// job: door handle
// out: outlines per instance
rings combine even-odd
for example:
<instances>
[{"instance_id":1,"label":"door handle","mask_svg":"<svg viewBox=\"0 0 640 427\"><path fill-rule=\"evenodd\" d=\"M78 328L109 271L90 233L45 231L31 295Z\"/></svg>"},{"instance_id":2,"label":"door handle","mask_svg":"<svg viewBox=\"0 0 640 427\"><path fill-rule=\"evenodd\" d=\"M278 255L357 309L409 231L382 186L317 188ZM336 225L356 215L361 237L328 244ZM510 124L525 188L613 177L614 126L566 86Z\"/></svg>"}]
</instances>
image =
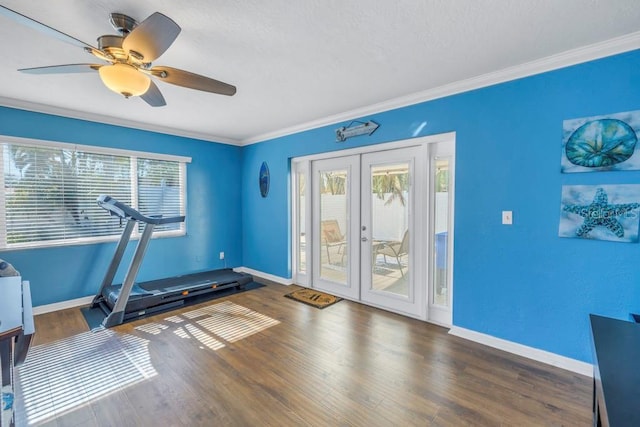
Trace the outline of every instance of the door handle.
<instances>
[{"instance_id":1,"label":"door handle","mask_svg":"<svg viewBox=\"0 0 640 427\"><path fill-rule=\"evenodd\" d=\"M367 237L361 237L361 241L363 242L367 242L368 241Z\"/></svg>"}]
</instances>

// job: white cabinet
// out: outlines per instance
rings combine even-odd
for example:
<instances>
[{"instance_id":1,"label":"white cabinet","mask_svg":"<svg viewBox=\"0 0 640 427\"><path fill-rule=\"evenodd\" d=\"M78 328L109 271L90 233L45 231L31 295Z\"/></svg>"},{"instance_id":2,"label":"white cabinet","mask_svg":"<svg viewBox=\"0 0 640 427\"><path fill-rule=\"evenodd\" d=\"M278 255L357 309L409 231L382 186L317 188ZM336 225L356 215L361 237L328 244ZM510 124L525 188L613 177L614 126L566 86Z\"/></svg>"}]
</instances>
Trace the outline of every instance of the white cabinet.
<instances>
[{"instance_id":1,"label":"white cabinet","mask_svg":"<svg viewBox=\"0 0 640 427\"><path fill-rule=\"evenodd\" d=\"M15 400L13 376L13 370L15 366L19 366L25 359L30 346L32 337L35 331L33 317L29 281L21 281L21 277L0 277L0 369L2 398L0 409L0 427L14 426L14 404Z\"/></svg>"}]
</instances>

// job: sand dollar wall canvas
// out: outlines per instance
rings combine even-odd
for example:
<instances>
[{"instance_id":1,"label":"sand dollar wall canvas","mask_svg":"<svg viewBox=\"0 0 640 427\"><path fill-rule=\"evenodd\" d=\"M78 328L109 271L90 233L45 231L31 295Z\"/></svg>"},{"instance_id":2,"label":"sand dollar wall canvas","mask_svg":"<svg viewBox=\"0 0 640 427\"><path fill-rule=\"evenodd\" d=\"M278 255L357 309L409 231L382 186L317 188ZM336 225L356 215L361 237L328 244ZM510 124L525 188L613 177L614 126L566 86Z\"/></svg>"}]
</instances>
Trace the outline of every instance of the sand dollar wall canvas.
<instances>
[{"instance_id":1,"label":"sand dollar wall canvas","mask_svg":"<svg viewBox=\"0 0 640 427\"><path fill-rule=\"evenodd\" d=\"M561 164L562 173L608 171L640 170L640 145L638 141L640 137L640 110L628 112L566 120L563 121L563 142Z\"/></svg>"}]
</instances>

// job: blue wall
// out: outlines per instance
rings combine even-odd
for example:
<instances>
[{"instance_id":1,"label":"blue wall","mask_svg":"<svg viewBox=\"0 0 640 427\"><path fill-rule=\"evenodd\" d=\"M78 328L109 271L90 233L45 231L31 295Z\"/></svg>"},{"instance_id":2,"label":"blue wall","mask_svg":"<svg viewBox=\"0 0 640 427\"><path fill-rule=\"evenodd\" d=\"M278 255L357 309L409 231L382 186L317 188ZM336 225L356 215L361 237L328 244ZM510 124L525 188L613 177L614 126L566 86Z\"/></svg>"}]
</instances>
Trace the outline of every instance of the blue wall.
<instances>
[{"instance_id":1,"label":"blue wall","mask_svg":"<svg viewBox=\"0 0 640 427\"><path fill-rule=\"evenodd\" d=\"M291 277L289 250L289 159L293 157L452 131L456 132L456 174L454 280L454 325L583 361L591 361L588 313L596 313L627 319L630 312L640 312L640 244L633 244L558 238L561 185L631 183L640 183L640 172L608 172L564 175L560 173L562 121L566 119L634 110L640 110L640 50L408 107L364 117L382 124L372 136L353 138L342 144L334 143L337 124L244 147L242 172L243 224L243 266L279 276ZM271 173L271 190L268 198L261 198L258 189L258 172L262 161L268 161ZM501 210L514 210L514 226L501 226ZM427 124L417 136L416 131L425 120Z\"/></svg>"},{"instance_id":2,"label":"blue wall","mask_svg":"<svg viewBox=\"0 0 640 427\"><path fill-rule=\"evenodd\" d=\"M228 267L240 266L242 259L240 236L242 236L240 185L241 148L232 146L119 127L0 107L0 135L5 135L168 154L193 157L187 168L187 235L183 237L152 239L138 277L141 281L222 267L224 262L219 260L219 251L225 251ZM94 294L97 290L115 249L115 243L97 244L0 252L0 257L12 263L31 284L34 306L64 301ZM116 281L121 282L137 242L130 242Z\"/></svg>"},{"instance_id":3,"label":"blue wall","mask_svg":"<svg viewBox=\"0 0 640 427\"><path fill-rule=\"evenodd\" d=\"M454 278L455 284L454 325L581 360L590 362L588 312L627 319L629 311L640 312L640 290L639 245L557 238L562 184L640 183L640 172L611 172L562 175L560 169L562 120L566 119L640 109L640 51L635 51L608 58L404 108L365 117L382 125L372 136L353 138L342 144L335 144L335 124L242 148L0 107L0 134L91 145L191 156L194 161L188 166L187 237L152 240L139 276L142 280L223 267L217 252L225 250L228 267L244 266L278 276L289 277L289 160L293 157L453 131L457 134ZM31 281L35 306L91 295L97 290L116 243L100 244L2 252L0 256L12 262ZM258 173L262 161L267 161L272 175L269 197L259 196ZM514 210L514 226L501 226L501 210Z\"/></svg>"}]
</instances>

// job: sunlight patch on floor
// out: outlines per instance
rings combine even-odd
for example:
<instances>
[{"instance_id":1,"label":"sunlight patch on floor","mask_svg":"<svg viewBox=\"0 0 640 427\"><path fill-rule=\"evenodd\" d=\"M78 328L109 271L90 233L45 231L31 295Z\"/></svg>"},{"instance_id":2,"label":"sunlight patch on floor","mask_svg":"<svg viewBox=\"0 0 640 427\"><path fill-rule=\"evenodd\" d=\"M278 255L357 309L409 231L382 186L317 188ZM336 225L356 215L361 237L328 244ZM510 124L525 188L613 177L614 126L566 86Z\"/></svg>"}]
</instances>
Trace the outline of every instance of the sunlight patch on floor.
<instances>
[{"instance_id":1,"label":"sunlight patch on floor","mask_svg":"<svg viewBox=\"0 0 640 427\"><path fill-rule=\"evenodd\" d=\"M223 303L213 305L203 309L209 316L196 322L207 330L229 342L235 342L259 332L280 323L280 322L267 316L228 301Z\"/></svg>"},{"instance_id":2,"label":"sunlight patch on floor","mask_svg":"<svg viewBox=\"0 0 640 427\"><path fill-rule=\"evenodd\" d=\"M208 334L204 331L191 324L187 324L185 327L187 331L190 335L194 337L201 343L213 350L217 350L221 348L225 347L225 344Z\"/></svg>"},{"instance_id":3,"label":"sunlight patch on floor","mask_svg":"<svg viewBox=\"0 0 640 427\"><path fill-rule=\"evenodd\" d=\"M165 318L164 321L169 322L175 325L185 322L190 322L173 329L173 333L183 339L195 339L204 346L210 349L215 350L225 347L225 342L232 343L255 334L280 323L279 321L230 301L226 301ZM155 335L170 327L164 324L154 322L148 324L137 326L136 330Z\"/></svg>"},{"instance_id":4,"label":"sunlight patch on floor","mask_svg":"<svg viewBox=\"0 0 640 427\"><path fill-rule=\"evenodd\" d=\"M181 316L175 315L177 316L171 316L163 320L173 323L181 323L185 320L180 317Z\"/></svg>"},{"instance_id":5,"label":"sunlight patch on floor","mask_svg":"<svg viewBox=\"0 0 640 427\"><path fill-rule=\"evenodd\" d=\"M149 334L156 335L160 334L162 330L167 329L169 326L163 324L157 323L152 322L147 324L137 326L134 329L149 333Z\"/></svg>"},{"instance_id":6,"label":"sunlight patch on floor","mask_svg":"<svg viewBox=\"0 0 640 427\"><path fill-rule=\"evenodd\" d=\"M33 347L26 361L19 369L18 374L23 404L17 406L16 418L25 424L30 425L41 422L71 411L118 390L158 375L151 363L148 348L149 340L125 334L118 334L108 329L97 332L86 332L65 339Z\"/></svg>"}]
</instances>

